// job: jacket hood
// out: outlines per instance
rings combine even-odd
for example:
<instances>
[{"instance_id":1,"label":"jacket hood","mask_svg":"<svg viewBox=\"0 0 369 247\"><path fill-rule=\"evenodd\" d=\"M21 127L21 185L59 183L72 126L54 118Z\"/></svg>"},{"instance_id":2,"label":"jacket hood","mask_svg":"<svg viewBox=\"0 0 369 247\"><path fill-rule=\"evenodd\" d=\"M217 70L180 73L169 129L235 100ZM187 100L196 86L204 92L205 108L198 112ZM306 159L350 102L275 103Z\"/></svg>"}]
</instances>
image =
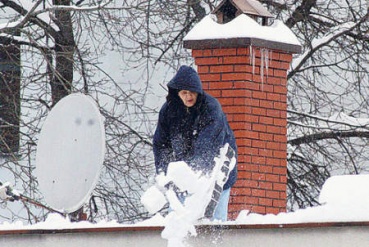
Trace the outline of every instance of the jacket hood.
<instances>
[{"instance_id":1,"label":"jacket hood","mask_svg":"<svg viewBox=\"0 0 369 247\"><path fill-rule=\"evenodd\" d=\"M182 65L176 74L173 78L167 85L169 89L174 89L179 91L182 90L187 90L201 94L203 94L202 84L198 74L194 69L188 66Z\"/></svg>"}]
</instances>

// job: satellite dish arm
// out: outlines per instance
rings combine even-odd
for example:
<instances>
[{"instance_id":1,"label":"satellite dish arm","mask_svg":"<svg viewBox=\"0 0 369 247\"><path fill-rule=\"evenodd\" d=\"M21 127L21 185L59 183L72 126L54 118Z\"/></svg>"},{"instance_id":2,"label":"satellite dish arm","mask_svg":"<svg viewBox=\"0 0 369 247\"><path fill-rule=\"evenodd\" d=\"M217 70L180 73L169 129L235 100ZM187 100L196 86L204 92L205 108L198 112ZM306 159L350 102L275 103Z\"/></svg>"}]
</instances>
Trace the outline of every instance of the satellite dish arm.
<instances>
[{"instance_id":1,"label":"satellite dish arm","mask_svg":"<svg viewBox=\"0 0 369 247\"><path fill-rule=\"evenodd\" d=\"M15 190L11 187L9 182L2 183L0 180L0 199L4 201L10 201L12 202L21 200L21 201L33 204L34 205L45 209L51 212L57 213L63 216L67 215L63 213L50 207L43 204L33 199L22 194Z\"/></svg>"}]
</instances>

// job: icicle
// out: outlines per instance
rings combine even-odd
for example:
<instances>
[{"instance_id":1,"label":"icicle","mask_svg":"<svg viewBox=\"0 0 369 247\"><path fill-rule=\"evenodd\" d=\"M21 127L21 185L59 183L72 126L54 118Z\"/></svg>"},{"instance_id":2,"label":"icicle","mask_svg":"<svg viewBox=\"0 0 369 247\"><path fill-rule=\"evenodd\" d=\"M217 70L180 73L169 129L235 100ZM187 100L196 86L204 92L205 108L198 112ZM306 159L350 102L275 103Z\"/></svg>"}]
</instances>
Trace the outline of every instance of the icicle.
<instances>
[{"instance_id":1,"label":"icicle","mask_svg":"<svg viewBox=\"0 0 369 247\"><path fill-rule=\"evenodd\" d=\"M263 92L264 86L264 64L265 50L263 47L262 49L260 49L261 59L260 72L262 86L261 84L261 89Z\"/></svg>"},{"instance_id":2,"label":"icicle","mask_svg":"<svg viewBox=\"0 0 369 247\"><path fill-rule=\"evenodd\" d=\"M265 51L265 61L266 75L266 79L268 79L269 72L268 68L269 70L269 51L267 48Z\"/></svg>"},{"instance_id":3,"label":"icicle","mask_svg":"<svg viewBox=\"0 0 369 247\"><path fill-rule=\"evenodd\" d=\"M255 72L255 51L253 47L252 49L252 73L254 76Z\"/></svg>"},{"instance_id":4,"label":"icicle","mask_svg":"<svg viewBox=\"0 0 369 247\"><path fill-rule=\"evenodd\" d=\"M249 60L250 65L252 65L252 60L253 52L253 48L251 44L249 47L250 58L249 56L250 59Z\"/></svg>"}]
</instances>

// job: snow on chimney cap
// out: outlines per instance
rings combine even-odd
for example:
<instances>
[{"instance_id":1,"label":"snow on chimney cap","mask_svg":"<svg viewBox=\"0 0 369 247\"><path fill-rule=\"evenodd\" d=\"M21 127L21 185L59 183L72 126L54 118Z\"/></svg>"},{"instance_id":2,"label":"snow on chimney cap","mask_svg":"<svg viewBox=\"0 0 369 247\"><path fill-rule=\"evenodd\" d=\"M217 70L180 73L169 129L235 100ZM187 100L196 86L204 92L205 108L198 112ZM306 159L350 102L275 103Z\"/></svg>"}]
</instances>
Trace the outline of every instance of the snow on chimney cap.
<instances>
[{"instance_id":1,"label":"snow on chimney cap","mask_svg":"<svg viewBox=\"0 0 369 247\"><path fill-rule=\"evenodd\" d=\"M233 20L225 24L220 24L213 20L212 15L205 16L198 24L196 24L193 28L184 38L184 48L193 49L221 48L238 47L245 47L250 45L254 45L260 47L285 51L293 53L301 53L301 45L294 33L281 21L277 20L270 26L264 26L260 25L252 18L246 15L240 15Z\"/></svg>"}]
</instances>

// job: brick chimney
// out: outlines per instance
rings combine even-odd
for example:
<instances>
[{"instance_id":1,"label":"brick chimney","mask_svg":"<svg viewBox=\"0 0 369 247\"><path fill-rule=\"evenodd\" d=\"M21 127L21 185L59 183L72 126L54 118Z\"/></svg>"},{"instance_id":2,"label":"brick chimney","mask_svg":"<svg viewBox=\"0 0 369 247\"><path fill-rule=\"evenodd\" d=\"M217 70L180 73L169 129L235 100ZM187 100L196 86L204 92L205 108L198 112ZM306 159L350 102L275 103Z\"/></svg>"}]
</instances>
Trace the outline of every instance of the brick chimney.
<instances>
[{"instance_id":1,"label":"brick chimney","mask_svg":"<svg viewBox=\"0 0 369 247\"><path fill-rule=\"evenodd\" d=\"M249 210L254 213L266 214L271 213L275 214L286 211L287 165L287 73L292 59L292 54L301 52L301 47L292 32L286 32L295 38L287 38L282 34L282 41L276 40L269 40L267 35L271 32L281 32L276 26L270 27L258 26L261 30L259 37L255 31L257 23L245 16L241 17L246 23L242 26L238 17L235 26L240 29L240 37L227 35L227 30L233 30L232 21L225 24L218 24L208 16L195 26L184 39L184 47L192 50L192 54L205 91L217 98L221 103L236 137L238 148L238 180L232 189L229 207L229 219L235 219L241 210ZM247 24L251 24L250 31L250 38L245 32L248 28ZM282 23L278 23L279 27L286 31L287 27ZM220 34L213 34L218 27ZM207 37L206 30L211 30Z\"/></svg>"}]
</instances>

